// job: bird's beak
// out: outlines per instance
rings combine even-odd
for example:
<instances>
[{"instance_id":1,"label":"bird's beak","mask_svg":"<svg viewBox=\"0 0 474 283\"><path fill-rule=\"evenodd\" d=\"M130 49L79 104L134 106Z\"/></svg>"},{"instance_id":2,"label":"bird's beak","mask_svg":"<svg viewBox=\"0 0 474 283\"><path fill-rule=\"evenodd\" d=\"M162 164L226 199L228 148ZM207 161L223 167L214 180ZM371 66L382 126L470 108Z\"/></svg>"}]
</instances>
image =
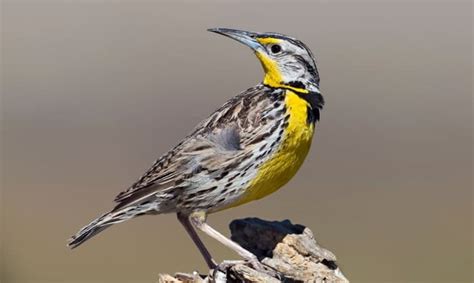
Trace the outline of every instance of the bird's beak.
<instances>
[{"instance_id":1,"label":"bird's beak","mask_svg":"<svg viewBox=\"0 0 474 283\"><path fill-rule=\"evenodd\" d=\"M238 41L249 47L256 52L259 51L263 51L264 49L263 47L256 39L258 35L257 33L247 31L239 30L224 28L211 28L213 29L208 29L208 31L217 33L228 37Z\"/></svg>"}]
</instances>

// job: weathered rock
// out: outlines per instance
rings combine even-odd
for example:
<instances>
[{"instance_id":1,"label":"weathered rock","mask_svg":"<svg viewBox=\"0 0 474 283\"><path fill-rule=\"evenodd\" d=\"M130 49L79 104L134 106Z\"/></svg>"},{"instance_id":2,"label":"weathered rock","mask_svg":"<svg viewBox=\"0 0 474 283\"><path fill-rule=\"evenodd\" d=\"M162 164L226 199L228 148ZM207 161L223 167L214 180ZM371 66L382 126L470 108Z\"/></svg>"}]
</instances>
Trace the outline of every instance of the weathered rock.
<instances>
[{"instance_id":1,"label":"weathered rock","mask_svg":"<svg viewBox=\"0 0 474 283\"><path fill-rule=\"evenodd\" d=\"M245 282L321 282L348 282L337 265L335 254L323 248L317 243L311 230L301 225L293 224L289 221L267 221L256 218L247 218L233 221L230 225L232 240L256 255L262 263L274 270L274 272L260 272L243 263L226 264L225 270L210 270L207 276L200 275L196 272L189 274L179 273L174 276L163 274L159 275L159 283L204 283Z\"/></svg>"}]
</instances>

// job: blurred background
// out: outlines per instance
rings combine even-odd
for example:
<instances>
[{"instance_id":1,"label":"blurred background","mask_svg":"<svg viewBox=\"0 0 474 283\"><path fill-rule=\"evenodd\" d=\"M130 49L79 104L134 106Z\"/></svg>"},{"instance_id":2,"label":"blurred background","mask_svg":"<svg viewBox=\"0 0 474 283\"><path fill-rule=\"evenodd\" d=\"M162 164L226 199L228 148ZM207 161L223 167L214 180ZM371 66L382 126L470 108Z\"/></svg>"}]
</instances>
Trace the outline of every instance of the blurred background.
<instances>
[{"instance_id":1,"label":"blurred background","mask_svg":"<svg viewBox=\"0 0 474 283\"><path fill-rule=\"evenodd\" d=\"M472 1L370 1L259 2L175 1L7 1L2 3L2 81L1 113L2 171L1 216L2 221L1 282L155 282L159 273L207 269L199 253L173 215L143 217L112 227L73 251L66 248L66 239L92 219L113 207L113 197L135 181L154 160L173 146L201 120L232 96L262 81L262 69L249 49L226 38L205 31L212 27L229 27L260 31L274 31L298 37L311 48L317 58L326 103L310 155L297 176L281 190L265 199L211 216L208 222L227 234L231 219L253 216L274 220L290 219L312 229L320 243L335 253L346 276L354 282L472 282L472 226ZM239 258L226 248L203 236L217 260Z\"/></svg>"}]
</instances>

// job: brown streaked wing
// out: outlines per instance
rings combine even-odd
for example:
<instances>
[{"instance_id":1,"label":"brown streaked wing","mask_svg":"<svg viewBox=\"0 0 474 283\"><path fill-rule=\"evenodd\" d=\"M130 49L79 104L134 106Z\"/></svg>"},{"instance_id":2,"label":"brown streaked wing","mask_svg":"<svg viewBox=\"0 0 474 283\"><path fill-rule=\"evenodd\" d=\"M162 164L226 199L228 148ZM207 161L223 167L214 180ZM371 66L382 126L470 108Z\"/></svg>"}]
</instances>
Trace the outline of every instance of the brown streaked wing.
<instances>
[{"instance_id":1,"label":"brown streaked wing","mask_svg":"<svg viewBox=\"0 0 474 283\"><path fill-rule=\"evenodd\" d=\"M244 154L247 148L240 148L247 145L260 133L267 131L268 126L262 117L262 113L270 109L272 101L266 93L274 90L258 85L238 95L228 101L211 115L200 123L186 138L173 149L158 159L148 171L135 183L128 189L118 194L115 200L120 208L143 200L157 192L172 189L177 186L181 187L188 177L201 167L205 167L209 172L221 168L225 164L229 164ZM201 175L207 172L200 172Z\"/></svg>"}]
</instances>

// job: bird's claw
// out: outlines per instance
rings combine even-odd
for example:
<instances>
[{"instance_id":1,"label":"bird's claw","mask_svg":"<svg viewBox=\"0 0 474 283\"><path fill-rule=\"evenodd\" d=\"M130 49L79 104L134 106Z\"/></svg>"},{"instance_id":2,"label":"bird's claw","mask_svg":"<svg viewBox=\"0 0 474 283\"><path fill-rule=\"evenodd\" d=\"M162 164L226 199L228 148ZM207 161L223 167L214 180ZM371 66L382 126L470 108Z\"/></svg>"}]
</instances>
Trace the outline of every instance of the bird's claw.
<instances>
[{"instance_id":1,"label":"bird's claw","mask_svg":"<svg viewBox=\"0 0 474 283\"><path fill-rule=\"evenodd\" d=\"M225 279L225 277L228 271L231 267L236 265L239 264L243 264L247 263L243 260L224 260L224 261L217 265L215 267L212 272L212 278L216 281L214 282L218 282L217 278L222 277L218 275L223 275Z\"/></svg>"},{"instance_id":2,"label":"bird's claw","mask_svg":"<svg viewBox=\"0 0 474 283\"><path fill-rule=\"evenodd\" d=\"M214 279L217 275L217 272L222 272L227 275L228 270L232 267L239 264L247 265L255 270L269 275L276 278L281 278L281 274L271 267L266 265L262 263L257 259L255 258L256 259L242 260L226 260L217 265L215 269L214 270L213 275Z\"/></svg>"},{"instance_id":3,"label":"bird's claw","mask_svg":"<svg viewBox=\"0 0 474 283\"><path fill-rule=\"evenodd\" d=\"M281 278L281 276L279 272L273 268L261 262L257 259L254 259L249 261L250 266L254 269L258 271L269 275L276 278Z\"/></svg>"},{"instance_id":4,"label":"bird's claw","mask_svg":"<svg viewBox=\"0 0 474 283\"><path fill-rule=\"evenodd\" d=\"M248 263L244 260L224 260L224 261L217 265L215 269L215 270L219 270L224 272L228 272L226 271L233 266L237 265L238 264L244 264Z\"/></svg>"}]
</instances>

